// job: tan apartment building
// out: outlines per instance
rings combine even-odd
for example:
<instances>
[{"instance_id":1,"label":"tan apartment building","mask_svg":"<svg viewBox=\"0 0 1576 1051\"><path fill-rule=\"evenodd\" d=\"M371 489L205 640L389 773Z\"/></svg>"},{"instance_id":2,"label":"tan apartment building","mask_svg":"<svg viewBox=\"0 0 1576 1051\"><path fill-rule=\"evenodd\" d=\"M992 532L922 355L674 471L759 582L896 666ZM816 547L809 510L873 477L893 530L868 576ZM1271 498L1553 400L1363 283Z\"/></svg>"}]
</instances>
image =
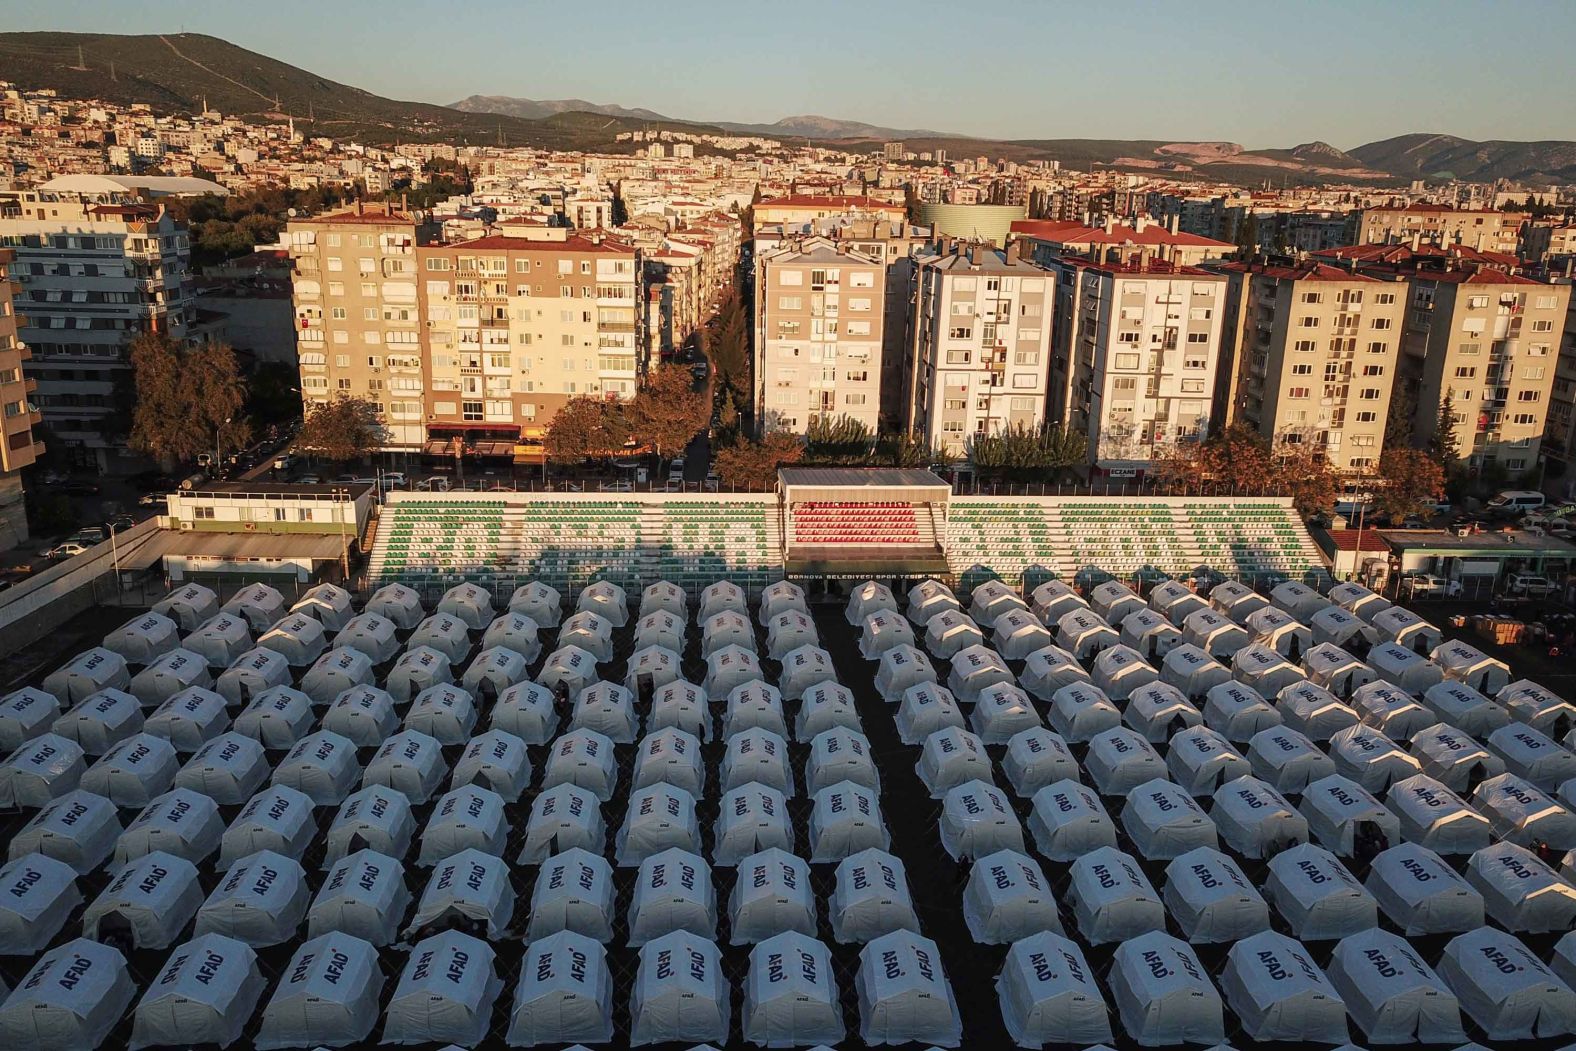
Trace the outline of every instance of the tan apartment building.
<instances>
[{"instance_id":1,"label":"tan apartment building","mask_svg":"<svg viewBox=\"0 0 1576 1051\"><path fill-rule=\"evenodd\" d=\"M755 410L757 431L805 434L813 419L848 416L865 424L874 435L879 427L887 268L885 259L841 246L826 238L814 237L783 245L756 258Z\"/></svg>"},{"instance_id":2,"label":"tan apartment building","mask_svg":"<svg viewBox=\"0 0 1576 1051\"><path fill-rule=\"evenodd\" d=\"M1459 209L1447 205L1412 204L1401 206L1363 209L1358 226L1361 242L1369 244L1430 244L1444 246L1457 244L1482 251L1512 254L1517 253L1522 226L1528 218L1525 213L1482 209Z\"/></svg>"},{"instance_id":3,"label":"tan apartment building","mask_svg":"<svg viewBox=\"0 0 1576 1051\"><path fill-rule=\"evenodd\" d=\"M912 347L905 358L910 364L912 398L907 414L912 430L934 446L962 456L969 435L995 433L1014 425L1037 428L1046 418L1054 285L1044 269L989 245L966 245L952 242L943 254L918 258Z\"/></svg>"},{"instance_id":4,"label":"tan apartment building","mask_svg":"<svg viewBox=\"0 0 1576 1051\"><path fill-rule=\"evenodd\" d=\"M1025 243L1025 257L1043 266L1053 259L1068 256L1089 256L1116 251L1126 256L1138 252L1161 261L1187 266L1233 257L1238 249L1234 244L1178 230L1175 216L1170 226L1141 216L1126 225L1110 219L1095 227L1080 221L1018 220L1011 223L1011 237Z\"/></svg>"},{"instance_id":5,"label":"tan apartment building","mask_svg":"<svg viewBox=\"0 0 1576 1051\"><path fill-rule=\"evenodd\" d=\"M1545 430L1543 449L1550 466L1546 476L1551 482L1550 491L1567 496L1576 495L1576 293L1567 300L1567 319L1559 347L1548 419Z\"/></svg>"},{"instance_id":6,"label":"tan apartment building","mask_svg":"<svg viewBox=\"0 0 1576 1051\"><path fill-rule=\"evenodd\" d=\"M14 298L21 285L11 277L10 267L15 263L15 253L10 249L0 248L0 550L6 550L26 541L29 536L20 471L35 462L44 452L44 445L34 437L32 428L43 421L41 414L31 400L37 385L36 380L24 374L23 363L30 358L30 350L18 338L18 321Z\"/></svg>"},{"instance_id":7,"label":"tan apartment building","mask_svg":"<svg viewBox=\"0 0 1576 1051\"><path fill-rule=\"evenodd\" d=\"M1220 266L1228 281L1224 335L1226 351L1216 390L1216 414L1224 423L1242 422L1274 442L1312 443L1335 471L1358 473L1375 469L1384 444L1388 407L1396 377L1407 286L1310 260L1287 265L1237 263Z\"/></svg>"},{"instance_id":8,"label":"tan apartment building","mask_svg":"<svg viewBox=\"0 0 1576 1051\"><path fill-rule=\"evenodd\" d=\"M903 205L865 196L830 194L791 194L786 196L761 200L752 206L752 224L757 227L779 224L800 224L855 212L865 213L895 221L905 218L906 210Z\"/></svg>"}]
</instances>

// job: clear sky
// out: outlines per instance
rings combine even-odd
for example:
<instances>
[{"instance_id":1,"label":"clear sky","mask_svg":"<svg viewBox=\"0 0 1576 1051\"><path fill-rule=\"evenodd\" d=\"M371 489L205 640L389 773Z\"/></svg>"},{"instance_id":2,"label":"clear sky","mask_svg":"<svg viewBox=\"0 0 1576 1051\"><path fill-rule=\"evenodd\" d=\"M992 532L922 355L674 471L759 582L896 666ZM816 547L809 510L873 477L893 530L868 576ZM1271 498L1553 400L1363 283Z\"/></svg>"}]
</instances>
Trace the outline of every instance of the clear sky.
<instances>
[{"instance_id":1,"label":"clear sky","mask_svg":"<svg viewBox=\"0 0 1576 1051\"><path fill-rule=\"evenodd\" d=\"M556 0L376 0L209 0L181 5L140 0L0 0L0 29L136 33L203 32L382 95L444 104L474 93L645 106L684 119L764 122L802 113L999 138L1140 138L1238 141L1250 147L1286 147L1318 138L1344 148L1411 131L1442 132L1477 139L1576 139L1576 3L1571 0L1259 0L1077 0L730 0Z\"/></svg>"}]
</instances>

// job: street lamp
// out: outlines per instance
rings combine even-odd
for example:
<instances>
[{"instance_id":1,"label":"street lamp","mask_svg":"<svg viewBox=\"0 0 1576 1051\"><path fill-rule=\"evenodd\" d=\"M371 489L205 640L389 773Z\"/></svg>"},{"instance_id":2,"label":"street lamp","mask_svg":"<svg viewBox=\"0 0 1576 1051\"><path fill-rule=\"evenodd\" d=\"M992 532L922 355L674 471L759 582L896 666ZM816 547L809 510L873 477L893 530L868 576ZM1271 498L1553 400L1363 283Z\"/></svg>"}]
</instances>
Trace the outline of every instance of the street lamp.
<instances>
[{"instance_id":1,"label":"street lamp","mask_svg":"<svg viewBox=\"0 0 1576 1051\"><path fill-rule=\"evenodd\" d=\"M216 428L214 452L213 467L214 474L217 474L222 463L221 454L221 440L223 429L233 421L233 417L228 417Z\"/></svg>"},{"instance_id":2,"label":"street lamp","mask_svg":"<svg viewBox=\"0 0 1576 1051\"><path fill-rule=\"evenodd\" d=\"M342 581L348 589L349 583L348 552L348 537L346 531L346 508L350 506L348 489L337 487L330 491L335 498L338 508L337 516L342 545L341 553L342 571Z\"/></svg>"}]
</instances>

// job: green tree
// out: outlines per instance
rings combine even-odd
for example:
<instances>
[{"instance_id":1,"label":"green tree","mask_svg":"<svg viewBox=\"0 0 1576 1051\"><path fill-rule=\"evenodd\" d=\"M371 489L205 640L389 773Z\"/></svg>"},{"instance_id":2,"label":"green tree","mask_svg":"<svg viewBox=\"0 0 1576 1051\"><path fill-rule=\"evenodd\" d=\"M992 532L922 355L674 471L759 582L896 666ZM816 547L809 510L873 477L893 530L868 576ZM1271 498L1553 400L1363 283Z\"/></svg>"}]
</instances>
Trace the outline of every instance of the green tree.
<instances>
[{"instance_id":1,"label":"green tree","mask_svg":"<svg viewBox=\"0 0 1576 1051\"><path fill-rule=\"evenodd\" d=\"M805 451L799 437L782 432L774 432L765 436L761 441L742 440L716 450L714 462L719 475L728 486L741 489L766 490L776 486L778 468L800 462Z\"/></svg>"},{"instance_id":2,"label":"green tree","mask_svg":"<svg viewBox=\"0 0 1576 1051\"><path fill-rule=\"evenodd\" d=\"M1016 423L996 432L972 435L965 441L965 454L981 477L1020 481L1048 481L1052 475L1086 463L1087 439L1083 433L1052 426L1048 423L1038 428Z\"/></svg>"},{"instance_id":3,"label":"green tree","mask_svg":"<svg viewBox=\"0 0 1576 1051\"><path fill-rule=\"evenodd\" d=\"M1411 447L1415 435L1414 422L1417 405L1416 391L1412 386L1398 381L1394 386L1388 408L1385 432L1385 447L1390 448Z\"/></svg>"},{"instance_id":4,"label":"green tree","mask_svg":"<svg viewBox=\"0 0 1576 1051\"><path fill-rule=\"evenodd\" d=\"M706 392L695 389L692 375L682 367L668 366L651 373L625 411L630 433L638 444L649 446L661 458L670 458L681 453L695 436L706 427L710 415Z\"/></svg>"},{"instance_id":5,"label":"green tree","mask_svg":"<svg viewBox=\"0 0 1576 1051\"><path fill-rule=\"evenodd\" d=\"M1447 388L1444 396L1440 403L1434 432L1427 445L1427 451L1447 470L1453 468L1461 459L1460 446L1456 434L1456 425L1452 390Z\"/></svg>"},{"instance_id":6,"label":"green tree","mask_svg":"<svg viewBox=\"0 0 1576 1051\"><path fill-rule=\"evenodd\" d=\"M1258 219L1250 213L1238 221L1236 242L1240 258L1249 259L1259 251L1259 234Z\"/></svg>"},{"instance_id":7,"label":"green tree","mask_svg":"<svg viewBox=\"0 0 1576 1051\"><path fill-rule=\"evenodd\" d=\"M227 430L233 442L245 432L240 413L246 396L233 349L222 343L181 344L162 333L150 332L138 337L129 349L136 394L130 437L130 445L169 466L177 462L194 460L199 454L221 445Z\"/></svg>"},{"instance_id":8,"label":"green tree","mask_svg":"<svg viewBox=\"0 0 1576 1051\"><path fill-rule=\"evenodd\" d=\"M1446 477L1444 467L1428 452L1411 448L1388 448L1381 455L1375 499L1376 509L1396 521L1415 513L1425 513L1444 493Z\"/></svg>"},{"instance_id":9,"label":"green tree","mask_svg":"<svg viewBox=\"0 0 1576 1051\"><path fill-rule=\"evenodd\" d=\"M875 446L875 440L868 426L858 419L845 415L839 416L819 415L812 418L807 429L805 457L806 462L833 465L860 465L869 463Z\"/></svg>"},{"instance_id":10,"label":"green tree","mask_svg":"<svg viewBox=\"0 0 1576 1051\"><path fill-rule=\"evenodd\" d=\"M390 438L381 420L378 404L364 398L340 397L332 401L313 405L306 410L296 444L313 455L341 463L358 460L385 446Z\"/></svg>"},{"instance_id":11,"label":"green tree","mask_svg":"<svg viewBox=\"0 0 1576 1051\"><path fill-rule=\"evenodd\" d=\"M928 441L916 435L889 434L878 441L877 456L878 460L895 468L910 468L949 467L956 461L957 456L944 447L930 445Z\"/></svg>"},{"instance_id":12,"label":"green tree","mask_svg":"<svg viewBox=\"0 0 1576 1051\"><path fill-rule=\"evenodd\" d=\"M622 451L630 435L628 423L620 406L614 403L583 396L572 399L561 408L551 421L543 438L544 449L549 460L559 464L577 464L587 459L612 456Z\"/></svg>"}]
</instances>

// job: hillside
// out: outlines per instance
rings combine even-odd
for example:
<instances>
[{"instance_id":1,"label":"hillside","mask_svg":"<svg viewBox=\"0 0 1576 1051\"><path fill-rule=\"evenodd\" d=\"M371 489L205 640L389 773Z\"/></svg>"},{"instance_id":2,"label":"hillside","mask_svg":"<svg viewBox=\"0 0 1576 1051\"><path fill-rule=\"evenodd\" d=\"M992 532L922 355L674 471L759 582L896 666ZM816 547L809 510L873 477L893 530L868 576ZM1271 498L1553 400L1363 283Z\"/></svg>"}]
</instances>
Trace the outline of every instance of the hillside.
<instances>
[{"instance_id":1,"label":"hillside","mask_svg":"<svg viewBox=\"0 0 1576 1051\"><path fill-rule=\"evenodd\" d=\"M1576 180L1576 142L1557 140L1522 142L1493 140L1480 142L1443 134L1418 133L1400 136L1360 146L1348 152L1368 165L1390 171L1407 178L1453 178L1471 181L1509 179L1533 183L1566 183Z\"/></svg>"},{"instance_id":2,"label":"hillside","mask_svg":"<svg viewBox=\"0 0 1576 1051\"><path fill-rule=\"evenodd\" d=\"M471 95L465 99L449 104L448 108L470 113L505 115L530 120L541 119L568 112L592 113L643 121L668 122L670 118L649 109L624 107L619 105L594 103L580 99L540 100L492 95Z\"/></svg>"}]
</instances>

